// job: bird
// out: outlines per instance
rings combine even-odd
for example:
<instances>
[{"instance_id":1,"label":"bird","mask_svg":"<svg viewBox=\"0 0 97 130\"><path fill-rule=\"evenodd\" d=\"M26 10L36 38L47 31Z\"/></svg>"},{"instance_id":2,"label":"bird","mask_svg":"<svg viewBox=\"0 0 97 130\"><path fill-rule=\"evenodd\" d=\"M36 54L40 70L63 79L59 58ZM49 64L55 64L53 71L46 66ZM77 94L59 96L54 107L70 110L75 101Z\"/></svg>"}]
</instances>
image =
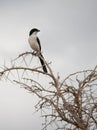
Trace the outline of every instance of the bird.
<instances>
[{"instance_id":1,"label":"bird","mask_svg":"<svg viewBox=\"0 0 97 130\"><path fill-rule=\"evenodd\" d=\"M39 38L37 37L37 33L41 31L40 30L36 28L34 28L30 30L29 35L28 41L30 45L30 46L38 55L40 62L42 66L43 71L46 73L47 73L47 68L45 63L44 58L41 52L41 44Z\"/></svg>"}]
</instances>

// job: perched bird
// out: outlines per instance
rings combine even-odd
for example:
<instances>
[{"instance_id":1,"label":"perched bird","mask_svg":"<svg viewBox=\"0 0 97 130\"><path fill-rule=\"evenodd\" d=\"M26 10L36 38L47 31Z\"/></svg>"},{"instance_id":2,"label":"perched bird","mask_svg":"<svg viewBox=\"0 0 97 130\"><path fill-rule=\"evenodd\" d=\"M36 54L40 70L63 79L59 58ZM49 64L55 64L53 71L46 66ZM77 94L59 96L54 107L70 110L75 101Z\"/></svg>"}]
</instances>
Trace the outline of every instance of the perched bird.
<instances>
[{"instance_id":1,"label":"perched bird","mask_svg":"<svg viewBox=\"0 0 97 130\"><path fill-rule=\"evenodd\" d=\"M34 51L38 53L38 56L39 58L44 72L47 73L47 69L44 61L44 58L41 52L41 46L39 38L37 37L37 33L41 31L36 28L34 28L30 30L32 31L29 32L29 36L28 41L30 45L30 46Z\"/></svg>"}]
</instances>

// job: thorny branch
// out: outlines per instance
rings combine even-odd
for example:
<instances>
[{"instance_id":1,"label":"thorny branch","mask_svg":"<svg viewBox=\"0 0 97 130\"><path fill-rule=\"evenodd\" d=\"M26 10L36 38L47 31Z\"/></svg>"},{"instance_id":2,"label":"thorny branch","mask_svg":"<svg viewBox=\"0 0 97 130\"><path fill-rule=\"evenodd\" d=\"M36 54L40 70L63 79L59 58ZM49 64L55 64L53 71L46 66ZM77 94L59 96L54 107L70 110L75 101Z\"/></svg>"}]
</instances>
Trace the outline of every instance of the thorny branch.
<instances>
[{"instance_id":1,"label":"thorny branch","mask_svg":"<svg viewBox=\"0 0 97 130\"><path fill-rule=\"evenodd\" d=\"M35 108L42 111L42 115L47 119L45 125L42 130L47 130L47 127L48 129L50 125L53 125L56 130L64 129L67 130L92 130L97 129L97 78L97 66L92 70L87 70L81 71L71 74L62 80L59 77L59 75L55 76L49 64L45 61L45 63L48 69L48 73L44 73L41 69L41 66L37 67L33 66L33 63L34 57L38 57L36 56L38 55L32 52L26 52L21 54L17 57L17 58L10 62L11 63L10 67L6 66L2 67L0 71L0 75L1 79L5 78L8 79L14 83L18 84L28 91L28 92L33 93L38 96L39 100L36 104ZM36 79L36 81L33 75L34 73L43 75L40 77L45 78L45 79L43 83L42 83Z\"/></svg>"}]
</instances>

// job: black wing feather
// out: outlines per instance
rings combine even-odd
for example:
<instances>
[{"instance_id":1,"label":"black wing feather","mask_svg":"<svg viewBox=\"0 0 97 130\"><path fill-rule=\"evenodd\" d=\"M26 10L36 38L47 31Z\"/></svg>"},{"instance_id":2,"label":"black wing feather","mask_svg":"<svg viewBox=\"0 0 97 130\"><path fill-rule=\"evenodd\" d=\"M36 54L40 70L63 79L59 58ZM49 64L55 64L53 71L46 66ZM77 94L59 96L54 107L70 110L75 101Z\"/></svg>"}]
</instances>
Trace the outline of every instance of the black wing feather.
<instances>
[{"instance_id":1,"label":"black wing feather","mask_svg":"<svg viewBox=\"0 0 97 130\"><path fill-rule=\"evenodd\" d=\"M41 46L39 38L37 36L37 43L38 41L40 52L41 50Z\"/></svg>"}]
</instances>

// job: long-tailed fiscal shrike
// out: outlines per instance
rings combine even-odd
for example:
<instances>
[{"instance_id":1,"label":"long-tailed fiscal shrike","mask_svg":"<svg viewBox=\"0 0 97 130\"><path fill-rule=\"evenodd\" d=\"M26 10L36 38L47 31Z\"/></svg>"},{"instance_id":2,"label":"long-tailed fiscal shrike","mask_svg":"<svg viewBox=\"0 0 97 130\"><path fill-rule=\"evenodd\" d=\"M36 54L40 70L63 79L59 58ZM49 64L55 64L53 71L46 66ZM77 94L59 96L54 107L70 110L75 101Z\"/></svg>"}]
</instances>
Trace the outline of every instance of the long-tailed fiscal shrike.
<instances>
[{"instance_id":1,"label":"long-tailed fiscal shrike","mask_svg":"<svg viewBox=\"0 0 97 130\"><path fill-rule=\"evenodd\" d=\"M35 28L31 29L31 31L29 32L29 36L28 41L30 45L30 46L33 50L39 54L38 56L39 58L44 72L47 73L47 69L45 63L44 58L41 52L41 46L39 38L37 37L37 33L41 30L39 30Z\"/></svg>"}]
</instances>

